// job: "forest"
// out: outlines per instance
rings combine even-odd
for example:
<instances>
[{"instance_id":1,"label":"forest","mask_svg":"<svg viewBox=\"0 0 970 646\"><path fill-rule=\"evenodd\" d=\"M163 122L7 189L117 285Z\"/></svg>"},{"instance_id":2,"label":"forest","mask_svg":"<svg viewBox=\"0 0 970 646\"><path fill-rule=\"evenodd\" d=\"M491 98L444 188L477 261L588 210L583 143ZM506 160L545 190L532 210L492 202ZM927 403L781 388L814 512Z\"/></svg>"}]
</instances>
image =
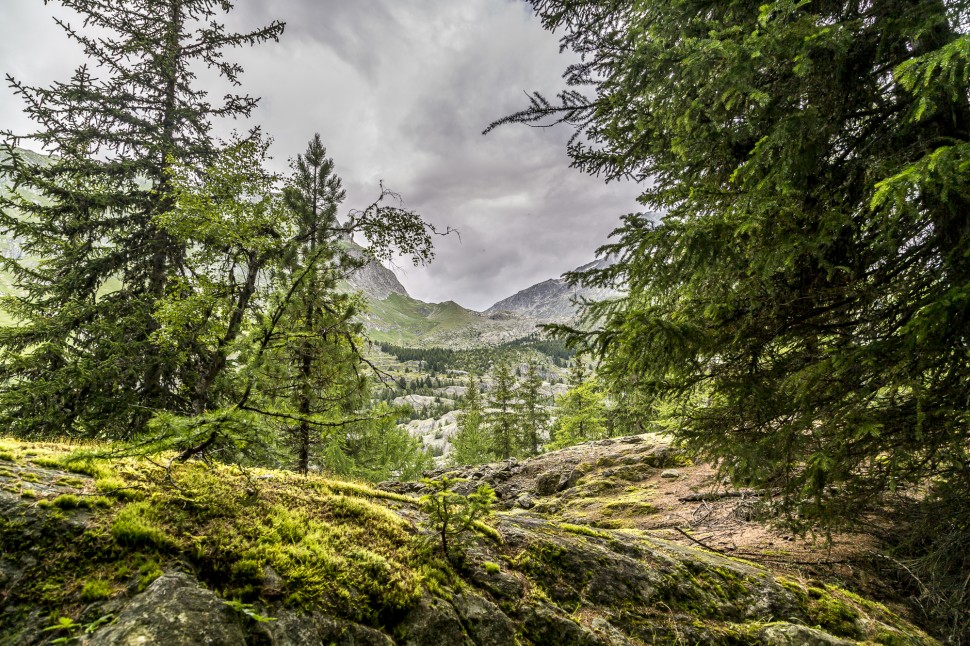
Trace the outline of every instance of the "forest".
<instances>
[{"instance_id":1,"label":"forest","mask_svg":"<svg viewBox=\"0 0 970 646\"><path fill-rule=\"evenodd\" d=\"M91 0L58 0L84 20L64 33L83 48L86 59L69 79L43 87L8 74L8 85L37 129L26 133L2 131L0 227L23 251L0 259L16 288L0 300L8 324L0 327L0 429L12 441L75 444L86 464L152 459L173 473L197 463L404 484L433 469L530 459L578 444L659 432L690 461L712 465L726 484L764 493L763 519L797 536L867 531L882 538L878 550L923 627L948 644L970 641L970 40L970 5L956 0L707 2L529 0L536 16L578 60L565 68L561 94L529 93L521 110L486 123L486 138L516 127L566 128L570 164L583 173L637 184L641 211L628 214L599 251L613 262L567 275L571 284L605 289L616 296L583 303L581 318L486 348L410 348L367 341L365 297L344 288L346 278L368 263L401 259L418 267L433 260L436 229L380 182L369 204L346 204L347 192L321 137L310 124L305 151L287 151L289 172L270 170L270 134L247 122L259 100L243 92L243 71L231 53L287 37L282 21L236 33L223 24L233 4L208 0L133 0L117 6ZM464 490L440 473L425 500L446 561L456 562L447 524L465 513L453 544L489 514L490 493ZM422 415L441 417L454 410L453 454L443 464L405 424ZM209 95L198 77L202 69L237 88L222 98ZM395 404L398 396L436 398L434 414ZM225 141L216 136L216 122L248 124ZM367 241L364 256L349 252L347 240Z\"/></svg>"}]
</instances>

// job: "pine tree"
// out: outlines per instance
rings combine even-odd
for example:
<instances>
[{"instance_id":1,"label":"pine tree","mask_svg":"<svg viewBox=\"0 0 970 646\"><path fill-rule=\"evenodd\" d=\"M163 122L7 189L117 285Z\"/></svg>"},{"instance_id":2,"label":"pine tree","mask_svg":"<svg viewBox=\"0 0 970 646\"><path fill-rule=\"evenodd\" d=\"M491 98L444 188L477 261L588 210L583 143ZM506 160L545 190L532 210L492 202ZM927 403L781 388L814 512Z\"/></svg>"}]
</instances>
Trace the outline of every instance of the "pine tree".
<instances>
[{"instance_id":1,"label":"pine tree","mask_svg":"<svg viewBox=\"0 0 970 646\"><path fill-rule=\"evenodd\" d=\"M0 331L0 416L7 431L23 436L128 437L140 432L155 410L186 410L191 406L180 391L196 366L185 360L185 348L161 347L152 340L159 327L153 316L156 304L182 269L186 248L156 224L155 218L173 208L169 169L176 163L187 167L212 164L217 148L210 135L211 119L247 117L257 101L249 96L229 95L216 106L193 83L198 66L212 69L235 85L242 69L222 59L223 49L278 39L284 27L280 22L246 33L229 33L215 19L218 12L231 10L231 3L211 0L134 0L117 5L89 0L61 0L61 4L81 14L90 35L61 22L69 37L81 44L94 65L80 67L69 81L41 89L7 77L12 90L24 99L27 113L40 129L27 137L55 156L49 163L35 163L13 148L21 140L7 133L5 168L17 191L0 199L0 224L38 264L5 258L2 265L15 276L22 295L5 299L4 307L20 324Z\"/></svg>"},{"instance_id":2,"label":"pine tree","mask_svg":"<svg viewBox=\"0 0 970 646\"><path fill-rule=\"evenodd\" d=\"M519 411L520 405L516 397L514 377L509 363L503 359L496 363L492 372L493 386L489 393L488 405L485 414L485 425L491 441L492 451L496 458L504 460L517 455L521 444L519 437Z\"/></svg>"},{"instance_id":3,"label":"pine tree","mask_svg":"<svg viewBox=\"0 0 970 646\"><path fill-rule=\"evenodd\" d=\"M466 393L462 401L457 421L458 430L452 441L453 451L451 457L452 463L456 465L471 465L489 462L493 458L492 449L492 443L485 427L484 414L478 379L474 373L470 373Z\"/></svg>"},{"instance_id":4,"label":"pine tree","mask_svg":"<svg viewBox=\"0 0 970 646\"><path fill-rule=\"evenodd\" d=\"M520 431L521 451L524 456L535 456L540 452L542 444L548 431L549 413L545 405L546 398L541 391L543 380L539 365L534 361L529 363L527 374L518 391L521 400L520 417Z\"/></svg>"}]
</instances>

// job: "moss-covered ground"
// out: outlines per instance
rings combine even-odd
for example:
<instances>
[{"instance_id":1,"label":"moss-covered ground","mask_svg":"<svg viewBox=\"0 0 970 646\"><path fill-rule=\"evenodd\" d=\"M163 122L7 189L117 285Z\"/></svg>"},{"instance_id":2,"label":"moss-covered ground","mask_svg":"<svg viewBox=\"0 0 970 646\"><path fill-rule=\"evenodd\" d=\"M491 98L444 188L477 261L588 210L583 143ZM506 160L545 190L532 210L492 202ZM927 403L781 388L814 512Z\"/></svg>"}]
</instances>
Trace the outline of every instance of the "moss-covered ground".
<instances>
[{"instance_id":1,"label":"moss-covered ground","mask_svg":"<svg viewBox=\"0 0 970 646\"><path fill-rule=\"evenodd\" d=\"M762 644L765 628L774 621L795 621L853 642L929 644L933 641L885 608L825 582L776 577L760 566L665 541L647 530L605 528L600 521L648 512L650 488L635 489L628 478L585 476L567 499L567 510L578 510L588 497L587 516L572 522L566 512L558 521L518 510L499 514L476 532L463 561L449 564L427 537L418 499L354 482L196 461L171 465L164 457L91 461L73 447L0 439L0 582L13 570L19 585L3 587L5 614L0 620L0 636L26 621L24 613L41 614L41 621L69 632L107 620L103 604L132 597L165 572L183 569L228 601L262 612L281 607L318 612L382 629L393 626L428 595L448 600L469 590L489 598L518 624L522 644L542 643L547 625L534 619L552 607L559 618L595 630L606 618L634 644L659 643ZM761 599L769 599L764 609L751 610Z\"/></svg>"}]
</instances>

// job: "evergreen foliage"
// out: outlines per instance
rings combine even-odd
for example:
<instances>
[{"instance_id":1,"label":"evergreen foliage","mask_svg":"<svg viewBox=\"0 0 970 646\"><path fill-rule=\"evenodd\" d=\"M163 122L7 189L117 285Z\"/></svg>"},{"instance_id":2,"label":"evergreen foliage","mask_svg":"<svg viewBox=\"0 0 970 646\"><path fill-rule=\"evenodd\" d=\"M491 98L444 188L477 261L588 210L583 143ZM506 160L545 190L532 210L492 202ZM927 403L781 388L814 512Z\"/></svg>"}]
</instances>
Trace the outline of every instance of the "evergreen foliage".
<instances>
[{"instance_id":1,"label":"evergreen foliage","mask_svg":"<svg viewBox=\"0 0 970 646\"><path fill-rule=\"evenodd\" d=\"M491 514L491 506L495 498L494 491L486 484L481 485L474 491L464 496L453 489L467 479L445 475L436 480L423 479L423 483L432 489L431 493L421 498L422 509L428 514L428 526L435 534L447 559L457 561L461 555L455 552L453 548L460 547L463 540L481 520Z\"/></svg>"},{"instance_id":2,"label":"evergreen foliage","mask_svg":"<svg viewBox=\"0 0 970 646\"><path fill-rule=\"evenodd\" d=\"M6 132L4 172L10 177L14 191L0 198L0 225L39 265L3 257L3 267L14 275L23 296L7 297L2 305L20 324L0 330L0 416L7 431L25 437L130 437L142 431L155 410L187 410L191 404L179 392L198 366L183 360L182 348L162 347L155 340L159 325L153 316L156 305L183 271L187 249L157 224L155 218L171 210L173 203L169 171L175 164L207 166L218 152L210 134L212 119L247 117L257 100L244 95L228 94L221 104L213 104L193 82L199 67L210 68L231 84L238 84L240 67L223 59L224 49L276 40L284 29L280 22L246 33L227 32L215 19L233 4L211 0L135 0L116 5L90 0L62 0L60 4L81 14L87 32L60 22L68 36L82 45L92 64L79 67L70 80L43 89L6 77L40 130L25 137L54 155L49 163L39 163L13 147L22 139Z\"/></svg>"},{"instance_id":3,"label":"evergreen foliage","mask_svg":"<svg viewBox=\"0 0 970 646\"><path fill-rule=\"evenodd\" d=\"M498 123L567 124L576 130L568 149L575 167L608 179L629 178L644 184L640 202L659 213L627 215L604 252L619 259L613 266L571 277L588 285L625 288L625 295L587 309L593 330L565 330L572 341L593 348L604 357L600 372L619 387L637 390L651 405L670 405L679 412L679 436L737 478L782 491L784 510L801 521L835 523L854 520L887 493L933 482L926 502L941 502L951 518L945 536L970 536L970 454L970 218L970 77L970 3L953 0L889 2L659 2L532 0L546 28L562 30L562 45L583 57L564 74L570 88L553 100L533 93L530 107ZM965 604L951 615L970 616Z\"/></svg>"},{"instance_id":4,"label":"evergreen foliage","mask_svg":"<svg viewBox=\"0 0 970 646\"><path fill-rule=\"evenodd\" d=\"M466 393L462 401L457 420L457 432L452 440L453 451L451 455L451 461L456 465L469 465L489 462L492 458L492 443L485 427L482 399L478 378L472 372L469 376Z\"/></svg>"},{"instance_id":5,"label":"evergreen foliage","mask_svg":"<svg viewBox=\"0 0 970 646\"><path fill-rule=\"evenodd\" d=\"M605 396L596 379L589 378L573 386L564 394L556 398L556 419L552 427L552 441L549 448L558 449L588 441L606 438L608 432L606 414Z\"/></svg>"},{"instance_id":6,"label":"evergreen foliage","mask_svg":"<svg viewBox=\"0 0 970 646\"><path fill-rule=\"evenodd\" d=\"M489 396L484 418L486 428L491 440L492 452L496 459L504 460L520 454L520 405L515 392L516 382L509 364L505 361L499 361L494 367L492 373L493 383Z\"/></svg>"},{"instance_id":7,"label":"evergreen foliage","mask_svg":"<svg viewBox=\"0 0 970 646\"><path fill-rule=\"evenodd\" d=\"M970 387L970 232L966 215L970 196L967 77L970 66L969 6L963 2L829 3L755 2L617 3L534 0L533 5L547 28L563 28L563 45L585 56L565 73L572 88L553 102L535 93L531 107L502 121L533 123L566 122L577 130L569 149L575 166L608 178L652 179L640 200L664 215L631 214L603 252L617 255L616 265L572 278L600 286L623 285L627 295L589 308L590 316L602 324L590 332L573 331L571 337L603 352L603 374L660 400L673 399L683 407L681 436L739 477L784 488L791 509L807 517L848 518L879 493L932 476L969 485L967 392Z\"/></svg>"},{"instance_id":8,"label":"evergreen foliage","mask_svg":"<svg viewBox=\"0 0 970 646\"><path fill-rule=\"evenodd\" d=\"M521 453L527 457L538 455L548 432L548 427L550 415L545 403L546 398L541 391L543 383L542 374L538 364L534 361L529 363L527 373L518 390L519 397L521 401L520 414L520 429L519 436Z\"/></svg>"}]
</instances>

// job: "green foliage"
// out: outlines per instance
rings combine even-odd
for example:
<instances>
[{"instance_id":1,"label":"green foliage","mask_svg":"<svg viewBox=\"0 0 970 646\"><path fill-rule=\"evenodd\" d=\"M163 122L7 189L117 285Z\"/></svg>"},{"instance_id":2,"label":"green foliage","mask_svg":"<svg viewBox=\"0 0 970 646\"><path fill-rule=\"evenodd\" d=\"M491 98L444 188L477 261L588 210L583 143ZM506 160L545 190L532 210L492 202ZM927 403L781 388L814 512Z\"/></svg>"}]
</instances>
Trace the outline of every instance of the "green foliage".
<instances>
[{"instance_id":1,"label":"green foliage","mask_svg":"<svg viewBox=\"0 0 970 646\"><path fill-rule=\"evenodd\" d=\"M480 485L474 492L464 495L454 491L454 487L467 479L445 475L436 480L424 479L423 483L432 489L431 493L421 497L422 510L428 514L427 528L432 531L439 542L445 557L451 560L460 560L461 554L455 552L461 545L464 538L482 518L486 518L491 512L491 506L495 497L494 491L487 485Z\"/></svg>"},{"instance_id":2,"label":"green foliage","mask_svg":"<svg viewBox=\"0 0 970 646\"><path fill-rule=\"evenodd\" d=\"M493 382L484 416L484 424L491 441L491 451L497 459L507 459L520 453L519 402L514 391L515 380L508 362L501 359L494 367L492 373Z\"/></svg>"},{"instance_id":3,"label":"green foliage","mask_svg":"<svg viewBox=\"0 0 970 646\"><path fill-rule=\"evenodd\" d=\"M946 480L966 478L968 351L970 320L970 253L965 214L970 197L967 116L966 6L962 3L926 3L915 13L901 3L876 10L847 3L617 4L534 1L546 27L564 27L563 43L586 57L566 73L574 87L553 104L534 94L532 107L507 120L529 122L563 119L585 135L569 148L576 166L608 177L653 178L640 200L663 214L630 214L605 252L618 255L618 264L572 278L600 286L624 285L627 295L588 310L601 324L591 333L570 332L572 339L602 351L604 375L655 400L670 399L681 405L681 436L739 477L783 488L789 509L807 518L849 518L876 494L933 476Z\"/></svg>"},{"instance_id":4,"label":"green foliage","mask_svg":"<svg viewBox=\"0 0 970 646\"><path fill-rule=\"evenodd\" d=\"M543 381L539 365L534 361L529 363L528 372L519 389L518 394L521 401L520 414L520 430L519 437L522 454L528 457L537 455L540 451L548 429L550 415L545 404L546 397L541 392Z\"/></svg>"},{"instance_id":5,"label":"green foliage","mask_svg":"<svg viewBox=\"0 0 970 646\"><path fill-rule=\"evenodd\" d=\"M551 448L557 449L592 440L601 439L607 436L607 427L605 397L598 383L593 379L587 379L572 387L564 394L556 398L556 419L553 425Z\"/></svg>"},{"instance_id":6,"label":"green foliage","mask_svg":"<svg viewBox=\"0 0 970 646\"><path fill-rule=\"evenodd\" d=\"M677 410L679 437L738 479L782 491L781 509L797 522L849 523L887 494L935 479L949 491L970 491L968 400L970 382L970 232L966 215L970 207L970 43L967 2L873 3L835 2L581 2L532 0L546 28L562 30L562 44L583 58L564 75L570 88L553 101L535 93L528 108L499 122L567 123L576 129L569 151L575 166L608 179L631 178L644 184L640 202L658 213L629 214L601 252L618 258L615 265L571 277L592 286L624 288L624 296L588 308L591 331L561 329L574 343L593 348L603 357L601 373L619 388L640 392L647 408L658 403ZM947 503L962 518L968 505L965 494Z\"/></svg>"},{"instance_id":7,"label":"green foliage","mask_svg":"<svg viewBox=\"0 0 970 646\"><path fill-rule=\"evenodd\" d=\"M80 14L84 29L62 24L69 38L80 43L91 63L80 66L70 80L42 89L8 77L12 89L24 99L26 112L41 129L24 137L54 155L45 161L19 151L20 138L7 134L1 172L10 178L14 191L0 195L0 227L26 251L23 259L3 258L3 267L14 276L18 295L4 298L3 308L19 325L0 328L0 415L5 429L22 437L128 438L143 432L153 410L184 410L187 400L179 390L196 380L193 347L158 344L156 307L165 293L177 287L187 247L159 226L156 218L172 209L171 166L201 167L210 164L218 149L210 134L213 117L246 117L257 99L231 94L215 104L195 83L195 73L206 68L235 84L242 69L222 58L224 49L277 39L284 27L278 22L248 33L227 32L216 18L233 5L205 0L135 0L122 6L87 0L64 0L60 3Z\"/></svg>"},{"instance_id":8,"label":"green foliage","mask_svg":"<svg viewBox=\"0 0 970 646\"><path fill-rule=\"evenodd\" d=\"M457 421L458 431L452 439L453 451L451 455L451 461L456 465L468 465L484 463L490 461L492 457L492 443L484 424L484 414L481 394L477 377L473 372L469 377L466 393L462 401Z\"/></svg>"}]
</instances>

